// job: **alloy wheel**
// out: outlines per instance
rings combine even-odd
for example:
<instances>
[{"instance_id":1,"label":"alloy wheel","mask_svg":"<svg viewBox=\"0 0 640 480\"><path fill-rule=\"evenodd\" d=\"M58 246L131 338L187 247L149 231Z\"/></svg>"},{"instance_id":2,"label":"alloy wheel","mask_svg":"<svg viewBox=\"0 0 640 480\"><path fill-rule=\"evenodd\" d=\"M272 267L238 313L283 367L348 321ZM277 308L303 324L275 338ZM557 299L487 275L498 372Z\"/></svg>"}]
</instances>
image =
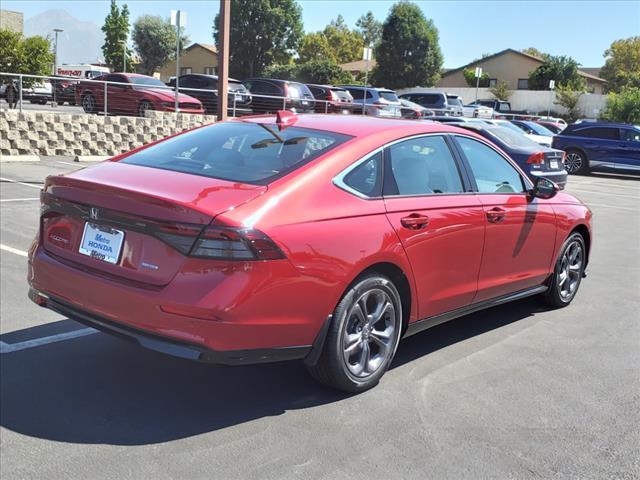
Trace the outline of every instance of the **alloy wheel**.
<instances>
[{"instance_id":1,"label":"alloy wheel","mask_svg":"<svg viewBox=\"0 0 640 480\"><path fill-rule=\"evenodd\" d=\"M95 103L94 98L90 95L86 95L82 100L82 104L83 108L86 113L91 113L93 112L95 107Z\"/></svg>"},{"instance_id":2,"label":"alloy wheel","mask_svg":"<svg viewBox=\"0 0 640 480\"><path fill-rule=\"evenodd\" d=\"M583 165L583 158L579 153L575 152L571 152L566 155L565 162L565 168L568 173L572 174L580 171Z\"/></svg>"},{"instance_id":3,"label":"alloy wheel","mask_svg":"<svg viewBox=\"0 0 640 480\"><path fill-rule=\"evenodd\" d=\"M574 240L566 248L562 257L559 270L557 277L558 291L563 300L568 301L573 297L577 290L582 272L582 268L584 256L582 244L578 241Z\"/></svg>"},{"instance_id":4,"label":"alloy wheel","mask_svg":"<svg viewBox=\"0 0 640 480\"><path fill-rule=\"evenodd\" d=\"M365 378L375 373L394 352L394 348L396 324L396 312L393 301L388 293L380 289L371 289L362 294L352 306L347 315L342 341L344 362L350 373L359 378Z\"/></svg>"}]
</instances>

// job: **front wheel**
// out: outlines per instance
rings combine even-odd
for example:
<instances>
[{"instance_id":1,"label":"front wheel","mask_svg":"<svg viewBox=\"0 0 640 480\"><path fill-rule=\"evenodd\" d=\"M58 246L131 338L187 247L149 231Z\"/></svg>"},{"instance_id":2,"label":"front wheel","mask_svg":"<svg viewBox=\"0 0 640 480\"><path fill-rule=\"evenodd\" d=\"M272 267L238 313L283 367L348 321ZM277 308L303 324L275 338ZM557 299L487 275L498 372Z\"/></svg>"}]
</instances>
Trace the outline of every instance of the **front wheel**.
<instances>
[{"instance_id":1,"label":"front wheel","mask_svg":"<svg viewBox=\"0 0 640 480\"><path fill-rule=\"evenodd\" d=\"M316 365L308 367L311 374L316 380L330 387L349 392L360 392L371 388L377 384L388 368L395 354L402 328L402 308L399 294L393 283L385 276L378 274L370 274L359 279L344 295L334 312L322 353Z\"/></svg>"},{"instance_id":2,"label":"front wheel","mask_svg":"<svg viewBox=\"0 0 640 480\"><path fill-rule=\"evenodd\" d=\"M153 110L153 105L148 101L145 100L140 103L138 111L140 117L145 117L147 111Z\"/></svg>"},{"instance_id":3,"label":"front wheel","mask_svg":"<svg viewBox=\"0 0 640 480\"><path fill-rule=\"evenodd\" d=\"M589 170L588 161L585 154L583 152L576 150L567 150L566 154L565 163L565 167L566 171L570 174L576 174L583 175L587 174Z\"/></svg>"},{"instance_id":4,"label":"front wheel","mask_svg":"<svg viewBox=\"0 0 640 480\"><path fill-rule=\"evenodd\" d=\"M583 237L578 233L573 233L565 242L555 266L553 275L550 280L549 289L543 297L547 304L554 307L564 307L569 305L575 296L577 292L584 274L586 263L586 249Z\"/></svg>"},{"instance_id":5,"label":"front wheel","mask_svg":"<svg viewBox=\"0 0 640 480\"><path fill-rule=\"evenodd\" d=\"M96 108L96 104L95 99L92 94L87 94L82 97L82 106L85 113L92 113L94 112Z\"/></svg>"}]
</instances>

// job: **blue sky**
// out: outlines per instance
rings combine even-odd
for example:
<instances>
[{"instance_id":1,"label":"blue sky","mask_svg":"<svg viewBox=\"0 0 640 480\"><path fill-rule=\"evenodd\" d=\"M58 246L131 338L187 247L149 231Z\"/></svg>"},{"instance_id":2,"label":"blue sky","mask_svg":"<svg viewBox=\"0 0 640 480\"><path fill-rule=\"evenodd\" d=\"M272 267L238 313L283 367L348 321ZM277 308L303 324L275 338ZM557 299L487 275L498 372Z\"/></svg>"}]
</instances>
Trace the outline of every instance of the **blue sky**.
<instances>
[{"instance_id":1,"label":"blue sky","mask_svg":"<svg viewBox=\"0 0 640 480\"><path fill-rule=\"evenodd\" d=\"M417 2L427 17L433 19L440 32L440 42L447 68L453 68L469 62L485 53L494 53L508 47L519 49L533 46L544 52L570 55L586 67L602 66L603 53L613 40L640 34L640 0L616 1L596 0L541 1L427 0ZM177 6L188 14L187 32L192 40L212 44L211 26L219 5L217 0L131 0L127 2L134 18L145 13L168 16L171 9ZM393 2L384 0L299 0L303 13L305 31L319 30L340 13L352 27L359 16L370 9L379 20L384 20ZM92 21L101 26L109 7L109 0L2 0L2 8L24 12L26 19L50 9L64 9L80 20Z\"/></svg>"}]
</instances>

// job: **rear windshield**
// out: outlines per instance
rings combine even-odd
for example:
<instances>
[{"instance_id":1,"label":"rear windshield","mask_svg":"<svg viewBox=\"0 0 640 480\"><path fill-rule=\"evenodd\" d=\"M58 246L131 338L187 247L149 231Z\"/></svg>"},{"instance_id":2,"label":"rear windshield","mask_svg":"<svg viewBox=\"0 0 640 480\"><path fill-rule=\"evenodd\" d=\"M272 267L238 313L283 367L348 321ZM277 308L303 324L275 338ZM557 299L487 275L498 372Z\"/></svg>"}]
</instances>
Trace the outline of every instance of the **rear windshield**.
<instances>
[{"instance_id":1,"label":"rear windshield","mask_svg":"<svg viewBox=\"0 0 640 480\"><path fill-rule=\"evenodd\" d=\"M451 105L459 106L463 106L463 102L461 101L459 97L451 96L447 96L448 102Z\"/></svg>"},{"instance_id":2,"label":"rear windshield","mask_svg":"<svg viewBox=\"0 0 640 480\"><path fill-rule=\"evenodd\" d=\"M436 106L437 107L445 105L445 99L444 95L438 94L423 94L421 99L421 103L423 104Z\"/></svg>"},{"instance_id":3,"label":"rear windshield","mask_svg":"<svg viewBox=\"0 0 640 480\"><path fill-rule=\"evenodd\" d=\"M292 127L279 132L276 125L251 123L229 122L216 124L179 135L133 154L120 161L123 163L156 168L238 182L265 185L279 177L294 170L336 147L352 137L331 132Z\"/></svg>"},{"instance_id":4,"label":"rear windshield","mask_svg":"<svg viewBox=\"0 0 640 480\"><path fill-rule=\"evenodd\" d=\"M541 125L533 122L525 121L523 123L532 129L536 134L544 136L552 136L554 135L552 131Z\"/></svg>"},{"instance_id":5,"label":"rear windshield","mask_svg":"<svg viewBox=\"0 0 640 480\"><path fill-rule=\"evenodd\" d=\"M378 93L380 97L388 101L393 102L398 102L399 100L395 92L391 91L379 91Z\"/></svg>"},{"instance_id":6,"label":"rear windshield","mask_svg":"<svg viewBox=\"0 0 640 480\"><path fill-rule=\"evenodd\" d=\"M514 131L510 129L502 127L487 128L489 133L501 140L506 144L512 147L519 148L539 148L539 145L525 136L522 131Z\"/></svg>"}]
</instances>

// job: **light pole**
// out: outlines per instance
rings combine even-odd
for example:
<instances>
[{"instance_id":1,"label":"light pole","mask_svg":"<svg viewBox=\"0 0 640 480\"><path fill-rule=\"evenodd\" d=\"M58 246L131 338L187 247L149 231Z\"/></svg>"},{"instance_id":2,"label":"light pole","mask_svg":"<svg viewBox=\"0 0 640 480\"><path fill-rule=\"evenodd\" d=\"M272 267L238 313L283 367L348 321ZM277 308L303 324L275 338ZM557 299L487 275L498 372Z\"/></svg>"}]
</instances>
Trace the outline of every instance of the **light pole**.
<instances>
[{"instance_id":1,"label":"light pole","mask_svg":"<svg viewBox=\"0 0 640 480\"><path fill-rule=\"evenodd\" d=\"M126 36L123 43L123 73L126 73L127 71L126 65L127 51L127 41Z\"/></svg>"},{"instance_id":2,"label":"light pole","mask_svg":"<svg viewBox=\"0 0 640 480\"><path fill-rule=\"evenodd\" d=\"M55 35L54 56L53 75L57 77L57 72L58 50L58 34L64 31L62 30L64 29L57 28L53 29ZM53 105L57 105L57 91L55 81L52 83L53 91Z\"/></svg>"},{"instance_id":3,"label":"light pole","mask_svg":"<svg viewBox=\"0 0 640 480\"><path fill-rule=\"evenodd\" d=\"M554 80L550 80L549 83L549 92L550 90L549 98L547 114L547 119L549 119L550 112L550 108L553 95L553 91L555 87L555 82Z\"/></svg>"},{"instance_id":4,"label":"light pole","mask_svg":"<svg viewBox=\"0 0 640 480\"><path fill-rule=\"evenodd\" d=\"M175 112L179 113L179 86L180 64L180 37L181 27L185 27L187 18L186 13L179 10L171 10L171 25L176 26L176 65L175 88Z\"/></svg>"},{"instance_id":5,"label":"light pole","mask_svg":"<svg viewBox=\"0 0 640 480\"><path fill-rule=\"evenodd\" d=\"M475 71L476 83L475 102L476 105L478 101L478 95L479 85L480 79L482 75L482 68L480 67L476 67Z\"/></svg>"},{"instance_id":6,"label":"light pole","mask_svg":"<svg viewBox=\"0 0 640 480\"><path fill-rule=\"evenodd\" d=\"M368 78L370 61L372 57L372 49L371 45L364 47L363 52L363 59L365 62L365 72L364 93L362 109L362 115L366 115L366 101L368 85Z\"/></svg>"}]
</instances>

